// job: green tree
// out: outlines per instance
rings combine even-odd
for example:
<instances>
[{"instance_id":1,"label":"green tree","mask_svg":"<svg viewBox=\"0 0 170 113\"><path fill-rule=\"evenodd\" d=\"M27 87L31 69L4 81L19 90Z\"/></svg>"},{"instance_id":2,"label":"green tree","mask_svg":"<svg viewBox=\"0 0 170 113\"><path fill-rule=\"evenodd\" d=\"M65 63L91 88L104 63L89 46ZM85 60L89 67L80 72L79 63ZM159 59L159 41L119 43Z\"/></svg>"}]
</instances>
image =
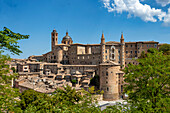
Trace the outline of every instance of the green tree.
<instances>
[{"instance_id":1,"label":"green tree","mask_svg":"<svg viewBox=\"0 0 170 113\"><path fill-rule=\"evenodd\" d=\"M32 112L45 112L49 113L53 112L58 113L73 113L71 112L78 113L87 113L91 112L96 113L101 113L100 108L96 107L96 102L91 96L89 93L83 90L77 92L75 89L68 86L67 86L63 88L65 89L57 89L55 93L50 96L49 96L45 94L35 94L36 96L34 101L32 98L33 94L29 92L31 91L26 91L22 94L24 98L21 98L21 104L23 100L24 102L22 103L27 103L26 109L25 107L23 110L23 112L27 113Z\"/></svg>"},{"instance_id":2,"label":"green tree","mask_svg":"<svg viewBox=\"0 0 170 113\"><path fill-rule=\"evenodd\" d=\"M23 109L21 110L27 109L25 108L29 106L29 104L31 104L39 98L39 97L43 97L44 94L36 92L33 90L26 90L23 92L22 93L20 97L21 101L20 102L20 107Z\"/></svg>"},{"instance_id":3,"label":"green tree","mask_svg":"<svg viewBox=\"0 0 170 113\"><path fill-rule=\"evenodd\" d=\"M155 48L150 48L146 51L149 53L154 53L159 51Z\"/></svg>"},{"instance_id":4,"label":"green tree","mask_svg":"<svg viewBox=\"0 0 170 113\"><path fill-rule=\"evenodd\" d=\"M11 83L12 77L13 79L16 75L16 73L12 74L11 74L9 70L9 65L7 65L7 64L10 59L11 58L7 55L2 55L0 51L0 109L3 111L13 111L17 110L17 107L14 107L18 105L17 104L18 99L17 99L19 92L18 94L18 90L11 87Z\"/></svg>"},{"instance_id":5,"label":"green tree","mask_svg":"<svg viewBox=\"0 0 170 113\"><path fill-rule=\"evenodd\" d=\"M170 81L170 57L169 55L165 56L162 52L153 51L155 52L147 53L147 57L140 59L138 59L139 65L130 65L124 70L125 72L125 82L127 83L124 88L124 92L129 95L128 103L131 105L130 108L133 112L170 112L169 110L170 100L169 88L170 84L169 79Z\"/></svg>"},{"instance_id":6,"label":"green tree","mask_svg":"<svg viewBox=\"0 0 170 113\"><path fill-rule=\"evenodd\" d=\"M52 97L55 99L53 99L55 103L61 102L64 103L68 103L69 105L73 105L78 103L82 99L82 95L81 97L80 93L76 92L77 91L73 88L72 90L72 87L68 86L67 86L65 87L63 88L65 89L59 89L59 88L54 92L57 94Z\"/></svg>"},{"instance_id":7,"label":"green tree","mask_svg":"<svg viewBox=\"0 0 170 113\"><path fill-rule=\"evenodd\" d=\"M16 54L18 55L23 52L22 51L18 49L21 48L17 45L19 40L24 39L28 39L29 37L29 35L22 35L19 33L15 33L9 29L5 27L4 26L4 30L2 31L0 31L0 49L3 50L9 50L12 54Z\"/></svg>"},{"instance_id":8,"label":"green tree","mask_svg":"<svg viewBox=\"0 0 170 113\"><path fill-rule=\"evenodd\" d=\"M145 50L144 52L143 50L139 58L145 58L146 56Z\"/></svg>"},{"instance_id":9,"label":"green tree","mask_svg":"<svg viewBox=\"0 0 170 113\"><path fill-rule=\"evenodd\" d=\"M162 44L164 45L160 46L159 51L163 51L164 54L169 55L170 55L170 44Z\"/></svg>"},{"instance_id":10,"label":"green tree","mask_svg":"<svg viewBox=\"0 0 170 113\"><path fill-rule=\"evenodd\" d=\"M15 33L8 29L5 26L3 31L0 31L0 110L3 112L16 111L16 112L21 109L16 106L18 106L17 104L19 99L17 99L17 98L19 94L18 90L11 87L11 81L16 75L16 73L12 74L11 75L8 63L10 60L10 56L8 55L3 55L4 50L8 50L9 51L13 54L17 54L18 55L23 52L20 49L19 51L19 46L16 44L18 43L17 41L22 39L26 39L30 36L26 35L22 35L18 33Z\"/></svg>"}]
</instances>

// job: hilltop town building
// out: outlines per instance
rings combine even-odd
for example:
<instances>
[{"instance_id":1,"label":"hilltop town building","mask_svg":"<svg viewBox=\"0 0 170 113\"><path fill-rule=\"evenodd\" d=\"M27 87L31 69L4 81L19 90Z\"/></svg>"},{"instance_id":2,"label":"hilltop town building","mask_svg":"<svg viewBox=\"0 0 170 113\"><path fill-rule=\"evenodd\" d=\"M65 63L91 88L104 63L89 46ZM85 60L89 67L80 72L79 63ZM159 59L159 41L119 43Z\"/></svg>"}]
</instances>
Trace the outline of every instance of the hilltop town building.
<instances>
[{"instance_id":1,"label":"hilltop town building","mask_svg":"<svg viewBox=\"0 0 170 113\"><path fill-rule=\"evenodd\" d=\"M58 34L54 28L51 34L51 51L45 54L37 56L30 56L27 61L24 61L17 63L17 71L20 75L25 76L29 74L31 75L46 76L46 79L51 79L54 81L52 85L47 87L56 87L56 84L60 83L61 80L64 84L68 84L74 87L79 88L83 88L87 91L90 83L90 79L97 75L100 77L100 90L104 90L104 100L114 100L118 99L122 97L123 87L123 74L124 74L121 70L130 63L137 65L139 63L131 58L137 59L141 55L142 51L146 52L150 48L158 48L158 42L152 41L127 42L124 42L124 37L122 32L120 42L110 41L105 43L105 38L103 32L101 38L101 42L98 44L87 44L73 43L72 39L66 31L66 36L63 37L61 44L58 43ZM73 79L77 81L74 85L72 82ZM39 82L36 83L39 84Z\"/></svg>"}]
</instances>

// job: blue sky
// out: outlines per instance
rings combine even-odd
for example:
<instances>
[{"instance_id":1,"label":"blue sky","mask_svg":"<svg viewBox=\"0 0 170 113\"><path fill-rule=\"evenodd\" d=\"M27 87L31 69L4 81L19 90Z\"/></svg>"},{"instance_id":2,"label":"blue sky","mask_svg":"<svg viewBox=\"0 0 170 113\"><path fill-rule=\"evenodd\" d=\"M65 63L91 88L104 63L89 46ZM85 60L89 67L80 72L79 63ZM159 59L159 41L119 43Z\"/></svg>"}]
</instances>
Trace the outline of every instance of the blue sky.
<instances>
[{"instance_id":1,"label":"blue sky","mask_svg":"<svg viewBox=\"0 0 170 113\"><path fill-rule=\"evenodd\" d=\"M11 57L16 58L26 58L31 55L40 55L50 51L51 47L51 39L50 35L52 30L55 28L59 34L59 42L61 42L62 37L64 37L67 29L72 38L74 43L82 43L86 44L95 43L100 43L100 39L103 30L105 37L106 41L119 41L120 39L121 32L124 32L125 41L158 41L161 43L170 43L170 10L168 14L168 8L170 7L169 0L162 0L165 2L161 4L159 0L125 0L129 3L124 2L124 0L116 0L122 3L115 6L115 0L0 0L0 29L3 30L3 27L7 27L12 30L12 31L30 35L30 39L26 40L19 41L19 44L23 53L19 56L15 55L11 55ZM135 9L136 6L133 5L133 2L137 2L141 9ZM121 5L127 6L123 9L119 9ZM147 9L146 12L142 12L145 8ZM157 17L163 16L162 20ZM127 8L129 5L133 9ZM156 10L156 11L153 8L162 10ZM151 7L151 10L147 7ZM152 14L150 17L149 13ZM145 7L146 4L149 5Z\"/></svg>"}]
</instances>

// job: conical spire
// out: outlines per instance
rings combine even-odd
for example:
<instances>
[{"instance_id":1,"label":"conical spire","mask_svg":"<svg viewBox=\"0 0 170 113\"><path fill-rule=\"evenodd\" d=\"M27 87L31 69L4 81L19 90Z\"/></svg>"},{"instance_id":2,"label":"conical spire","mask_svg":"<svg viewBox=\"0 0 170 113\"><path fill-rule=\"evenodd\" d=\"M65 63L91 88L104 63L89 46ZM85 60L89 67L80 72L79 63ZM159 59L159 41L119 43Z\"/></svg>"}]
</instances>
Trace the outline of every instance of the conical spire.
<instances>
[{"instance_id":1,"label":"conical spire","mask_svg":"<svg viewBox=\"0 0 170 113\"><path fill-rule=\"evenodd\" d=\"M102 44L104 44L105 43L105 39L104 34L102 31L101 43Z\"/></svg>"},{"instance_id":2,"label":"conical spire","mask_svg":"<svg viewBox=\"0 0 170 113\"><path fill-rule=\"evenodd\" d=\"M124 39L123 35L123 31L121 34L121 39Z\"/></svg>"},{"instance_id":3,"label":"conical spire","mask_svg":"<svg viewBox=\"0 0 170 113\"><path fill-rule=\"evenodd\" d=\"M121 36L120 42L123 43L124 43L124 38L123 33L122 31Z\"/></svg>"},{"instance_id":4,"label":"conical spire","mask_svg":"<svg viewBox=\"0 0 170 113\"><path fill-rule=\"evenodd\" d=\"M104 37L104 33L102 31L102 35L101 39L106 39Z\"/></svg>"}]
</instances>

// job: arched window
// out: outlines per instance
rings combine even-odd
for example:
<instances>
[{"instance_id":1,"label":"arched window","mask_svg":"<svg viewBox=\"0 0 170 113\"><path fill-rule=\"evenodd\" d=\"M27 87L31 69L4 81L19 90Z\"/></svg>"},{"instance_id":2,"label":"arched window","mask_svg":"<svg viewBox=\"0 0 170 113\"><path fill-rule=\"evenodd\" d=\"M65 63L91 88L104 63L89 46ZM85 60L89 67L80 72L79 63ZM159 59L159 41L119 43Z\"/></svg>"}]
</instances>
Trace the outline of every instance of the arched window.
<instances>
[{"instance_id":1,"label":"arched window","mask_svg":"<svg viewBox=\"0 0 170 113\"><path fill-rule=\"evenodd\" d=\"M112 48L112 53L114 53L114 49L116 48Z\"/></svg>"},{"instance_id":2,"label":"arched window","mask_svg":"<svg viewBox=\"0 0 170 113\"><path fill-rule=\"evenodd\" d=\"M111 60L115 60L115 46L111 46L110 58Z\"/></svg>"},{"instance_id":3,"label":"arched window","mask_svg":"<svg viewBox=\"0 0 170 113\"><path fill-rule=\"evenodd\" d=\"M112 55L112 59L114 59L115 55L113 53Z\"/></svg>"}]
</instances>

